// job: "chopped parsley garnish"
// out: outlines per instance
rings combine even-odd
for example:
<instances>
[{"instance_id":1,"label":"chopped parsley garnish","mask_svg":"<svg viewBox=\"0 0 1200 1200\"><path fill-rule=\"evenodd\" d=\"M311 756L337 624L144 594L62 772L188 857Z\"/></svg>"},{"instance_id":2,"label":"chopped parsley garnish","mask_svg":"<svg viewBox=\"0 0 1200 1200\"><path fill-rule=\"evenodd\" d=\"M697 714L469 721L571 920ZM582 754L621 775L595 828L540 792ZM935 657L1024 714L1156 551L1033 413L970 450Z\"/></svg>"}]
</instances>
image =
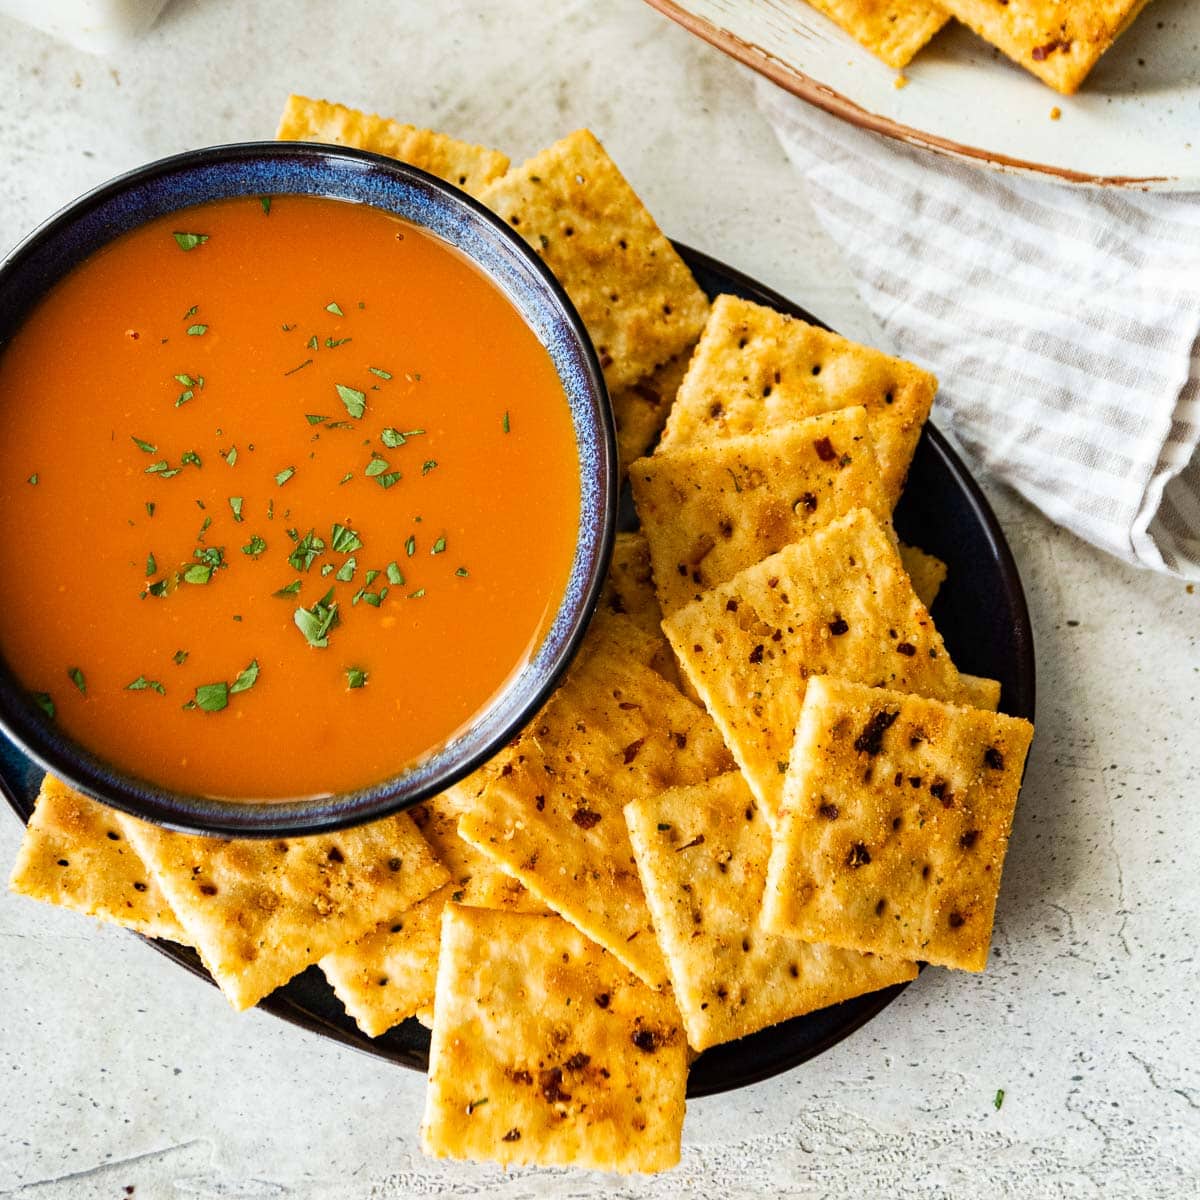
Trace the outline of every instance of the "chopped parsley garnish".
<instances>
[{"instance_id":1,"label":"chopped parsley garnish","mask_svg":"<svg viewBox=\"0 0 1200 1200\"><path fill-rule=\"evenodd\" d=\"M243 521L243 497L238 496L228 497L228 502L233 514L234 520L239 523Z\"/></svg>"},{"instance_id":2,"label":"chopped parsley garnish","mask_svg":"<svg viewBox=\"0 0 1200 1200\"><path fill-rule=\"evenodd\" d=\"M370 478L378 476L386 472L389 467L389 463L383 458L377 455L374 455L364 470L364 474Z\"/></svg>"},{"instance_id":3,"label":"chopped parsley garnish","mask_svg":"<svg viewBox=\"0 0 1200 1200\"><path fill-rule=\"evenodd\" d=\"M405 444L406 440L405 436L398 430L391 427L386 427L381 434L381 440L386 447L391 448L396 448Z\"/></svg>"},{"instance_id":4,"label":"chopped parsley garnish","mask_svg":"<svg viewBox=\"0 0 1200 1200\"><path fill-rule=\"evenodd\" d=\"M49 718L54 719L56 716L56 707L52 698L49 693L43 692L34 692L31 697L37 705Z\"/></svg>"},{"instance_id":5,"label":"chopped parsley garnish","mask_svg":"<svg viewBox=\"0 0 1200 1200\"><path fill-rule=\"evenodd\" d=\"M81 669L77 667L70 667L67 672L68 676L81 694L86 695L87 691L86 679Z\"/></svg>"},{"instance_id":6,"label":"chopped parsley garnish","mask_svg":"<svg viewBox=\"0 0 1200 1200\"><path fill-rule=\"evenodd\" d=\"M26 482L31 485L36 486L39 481L39 475L35 472L28 477Z\"/></svg>"},{"instance_id":7,"label":"chopped parsley garnish","mask_svg":"<svg viewBox=\"0 0 1200 1200\"><path fill-rule=\"evenodd\" d=\"M235 466L237 461L238 452L236 447L232 447L229 451L224 454L225 460L230 467Z\"/></svg>"},{"instance_id":8,"label":"chopped parsley garnish","mask_svg":"<svg viewBox=\"0 0 1200 1200\"><path fill-rule=\"evenodd\" d=\"M137 691L146 690L152 690L161 695L166 695L166 690L164 686L160 681L154 680L149 680L143 675L139 675L137 678L125 686L125 690Z\"/></svg>"},{"instance_id":9,"label":"chopped parsley garnish","mask_svg":"<svg viewBox=\"0 0 1200 1200\"><path fill-rule=\"evenodd\" d=\"M328 644L328 633L339 622L338 603L333 599L335 590L331 589L323 597L310 608L298 607L294 613L294 622L304 636L310 646L317 648L326 648Z\"/></svg>"},{"instance_id":10,"label":"chopped parsley garnish","mask_svg":"<svg viewBox=\"0 0 1200 1200\"><path fill-rule=\"evenodd\" d=\"M265 215L270 215L272 199L270 195L264 195L259 197L261 207Z\"/></svg>"},{"instance_id":11,"label":"chopped parsley garnish","mask_svg":"<svg viewBox=\"0 0 1200 1200\"><path fill-rule=\"evenodd\" d=\"M347 685L349 689L359 689L364 687L368 680L368 673L363 669L356 667L350 667L346 669Z\"/></svg>"},{"instance_id":12,"label":"chopped parsley garnish","mask_svg":"<svg viewBox=\"0 0 1200 1200\"><path fill-rule=\"evenodd\" d=\"M155 502L145 502L145 507L148 517L153 518L156 507Z\"/></svg>"},{"instance_id":13,"label":"chopped parsley garnish","mask_svg":"<svg viewBox=\"0 0 1200 1200\"><path fill-rule=\"evenodd\" d=\"M349 582L353 581L357 565L356 558L352 556L337 570L336 579L341 582Z\"/></svg>"},{"instance_id":14,"label":"chopped parsley garnish","mask_svg":"<svg viewBox=\"0 0 1200 1200\"><path fill-rule=\"evenodd\" d=\"M191 251L209 240L210 235L187 232L174 232L173 237L180 249L184 251Z\"/></svg>"},{"instance_id":15,"label":"chopped parsley garnish","mask_svg":"<svg viewBox=\"0 0 1200 1200\"><path fill-rule=\"evenodd\" d=\"M314 359L308 358L295 367L283 373L285 377L291 376L311 364Z\"/></svg>"},{"instance_id":16,"label":"chopped parsley garnish","mask_svg":"<svg viewBox=\"0 0 1200 1200\"><path fill-rule=\"evenodd\" d=\"M391 561L386 568L386 573L389 583L398 586L405 584L405 577L395 561ZM368 582L373 581L368 577Z\"/></svg>"},{"instance_id":17,"label":"chopped parsley garnish","mask_svg":"<svg viewBox=\"0 0 1200 1200\"><path fill-rule=\"evenodd\" d=\"M427 460L423 463L422 470L422 475L426 475L438 466L438 462L435 460Z\"/></svg>"},{"instance_id":18,"label":"chopped parsley garnish","mask_svg":"<svg viewBox=\"0 0 1200 1200\"><path fill-rule=\"evenodd\" d=\"M257 660L254 660L238 675L229 690L230 695L236 694L250 689L256 683L259 673L259 665Z\"/></svg>"},{"instance_id":19,"label":"chopped parsley garnish","mask_svg":"<svg viewBox=\"0 0 1200 1200\"><path fill-rule=\"evenodd\" d=\"M177 650L173 656L173 660L176 665L181 665L186 661L189 656L189 652L184 650Z\"/></svg>"},{"instance_id":20,"label":"chopped parsley garnish","mask_svg":"<svg viewBox=\"0 0 1200 1200\"><path fill-rule=\"evenodd\" d=\"M306 348L313 350L319 349L319 338L314 333L310 338L306 344Z\"/></svg>"},{"instance_id":21,"label":"chopped parsley garnish","mask_svg":"<svg viewBox=\"0 0 1200 1200\"><path fill-rule=\"evenodd\" d=\"M144 452L149 454L153 454L157 453L157 446L147 441L131 435L131 439L138 448Z\"/></svg>"},{"instance_id":22,"label":"chopped parsley garnish","mask_svg":"<svg viewBox=\"0 0 1200 1200\"><path fill-rule=\"evenodd\" d=\"M443 553L446 548L446 537L443 535L438 538L434 543L431 549L431 555L437 555Z\"/></svg>"},{"instance_id":23,"label":"chopped parsley garnish","mask_svg":"<svg viewBox=\"0 0 1200 1200\"><path fill-rule=\"evenodd\" d=\"M461 577L468 577L469 571L464 567L458 567L455 572L456 576Z\"/></svg>"},{"instance_id":24,"label":"chopped parsley garnish","mask_svg":"<svg viewBox=\"0 0 1200 1200\"><path fill-rule=\"evenodd\" d=\"M348 343L353 340L349 337L337 339L327 337L325 341L325 347L328 349L332 349Z\"/></svg>"},{"instance_id":25,"label":"chopped parsley garnish","mask_svg":"<svg viewBox=\"0 0 1200 1200\"><path fill-rule=\"evenodd\" d=\"M310 569L313 562L326 548L324 540L315 534L315 530L311 530L297 541L297 545L288 560L293 569L306 572Z\"/></svg>"},{"instance_id":26,"label":"chopped parsley garnish","mask_svg":"<svg viewBox=\"0 0 1200 1200\"><path fill-rule=\"evenodd\" d=\"M510 433L510 421L509 412L506 410L503 417L502 427L505 434Z\"/></svg>"},{"instance_id":27,"label":"chopped parsley garnish","mask_svg":"<svg viewBox=\"0 0 1200 1200\"><path fill-rule=\"evenodd\" d=\"M185 387L191 387L195 386L195 382L191 376L186 373L181 373L173 376L174 379Z\"/></svg>"},{"instance_id":28,"label":"chopped parsley garnish","mask_svg":"<svg viewBox=\"0 0 1200 1200\"><path fill-rule=\"evenodd\" d=\"M349 527L338 523L334 523L331 532L331 547L335 553L349 553L363 548L363 543L356 531Z\"/></svg>"},{"instance_id":29,"label":"chopped parsley garnish","mask_svg":"<svg viewBox=\"0 0 1200 1200\"><path fill-rule=\"evenodd\" d=\"M194 450L190 450L183 453L181 457L181 465L193 465L199 469L202 465L201 460L198 454Z\"/></svg>"},{"instance_id":30,"label":"chopped parsley garnish","mask_svg":"<svg viewBox=\"0 0 1200 1200\"><path fill-rule=\"evenodd\" d=\"M198 323L192 325L187 328L186 333L189 336L203 336L208 330L208 325Z\"/></svg>"},{"instance_id":31,"label":"chopped parsley garnish","mask_svg":"<svg viewBox=\"0 0 1200 1200\"><path fill-rule=\"evenodd\" d=\"M328 416L316 414L306 414L306 420L311 425L317 425L329 420Z\"/></svg>"},{"instance_id":32,"label":"chopped parsley garnish","mask_svg":"<svg viewBox=\"0 0 1200 1200\"><path fill-rule=\"evenodd\" d=\"M169 589L169 580L164 578L148 585L144 594L157 598L166 595Z\"/></svg>"},{"instance_id":33,"label":"chopped parsley garnish","mask_svg":"<svg viewBox=\"0 0 1200 1200\"><path fill-rule=\"evenodd\" d=\"M327 312L340 317L345 315L340 306L335 302L331 302L325 306Z\"/></svg>"},{"instance_id":34,"label":"chopped parsley garnish","mask_svg":"<svg viewBox=\"0 0 1200 1200\"><path fill-rule=\"evenodd\" d=\"M366 398L364 393L358 390L342 384L336 384L335 387L338 395L350 416L356 419L361 419L364 415Z\"/></svg>"},{"instance_id":35,"label":"chopped parsley garnish","mask_svg":"<svg viewBox=\"0 0 1200 1200\"><path fill-rule=\"evenodd\" d=\"M426 589L422 587L407 595L409 599L425 597Z\"/></svg>"},{"instance_id":36,"label":"chopped parsley garnish","mask_svg":"<svg viewBox=\"0 0 1200 1200\"><path fill-rule=\"evenodd\" d=\"M265 539L258 535L253 535L248 543L241 547L242 552L247 555L253 557L258 557L266 550L267 546Z\"/></svg>"},{"instance_id":37,"label":"chopped parsley garnish","mask_svg":"<svg viewBox=\"0 0 1200 1200\"><path fill-rule=\"evenodd\" d=\"M157 566L154 554L150 552L147 557L145 572L147 578L153 577L157 572Z\"/></svg>"},{"instance_id":38,"label":"chopped parsley garnish","mask_svg":"<svg viewBox=\"0 0 1200 1200\"><path fill-rule=\"evenodd\" d=\"M374 367L369 367L368 369L371 373L380 378L386 380L391 380L393 377L391 373L383 369Z\"/></svg>"},{"instance_id":39,"label":"chopped parsley garnish","mask_svg":"<svg viewBox=\"0 0 1200 1200\"><path fill-rule=\"evenodd\" d=\"M182 578L184 582L194 585L206 585L210 581L213 571L213 567L206 563L195 563L188 566L182 573Z\"/></svg>"},{"instance_id":40,"label":"chopped parsley garnish","mask_svg":"<svg viewBox=\"0 0 1200 1200\"><path fill-rule=\"evenodd\" d=\"M368 569L365 575L365 584L369 587L381 573L378 569Z\"/></svg>"},{"instance_id":41,"label":"chopped parsley garnish","mask_svg":"<svg viewBox=\"0 0 1200 1200\"><path fill-rule=\"evenodd\" d=\"M278 598L289 598L295 595L298 595L301 589L301 580L297 579L290 584L274 592L272 595Z\"/></svg>"},{"instance_id":42,"label":"chopped parsley garnish","mask_svg":"<svg viewBox=\"0 0 1200 1200\"><path fill-rule=\"evenodd\" d=\"M210 713L224 710L228 706L229 686L225 681L197 686L194 698L185 705L185 709L198 709Z\"/></svg>"},{"instance_id":43,"label":"chopped parsley garnish","mask_svg":"<svg viewBox=\"0 0 1200 1200\"><path fill-rule=\"evenodd\" d=\"M295 467L288 467L275 474L274 478L277 485L282 486L292 478L295 473Z\"/></svg>"},{"instance_id":44,"label":"chopped parsley garnish","mask_svg":"<svg viewBox=\"0 0 1200 1200\"><path fill-rule=\"evenodd\" d=\"M182 467L171 468L167 460L158 460L145 469L145 473L157 475L163 479L168 479L180 474Z\"/></svg>"},{"instance_id":45,"label":"chopped parsley garnish","mask_svg":"<svg viewBox=\"0 0 1200 1200\"><path fill-rule=\"evenodd\" d=\"M392 471L380 475L376 477L376 482L385 490L389 489L403 477L399 471Z\"/></svg>"},{"instance_id":46,"label":"chopped parsley garnish","mask_svg":"<svg viewBox=\"0 0 1200 1200\"><path fill-rule=\"evenodd\" d=\"M409 535L405 542L405 549L407 556L412 557L415 553L416 546L415 535Z\"/></svg>"},{"instance_id":47,"label":"chopped parsley garnish","mask_svg":"<svg viewBox=\"0 0 1200 1200\"><path fill-rule=\"evenodd\" d=\"M192 305L183 315L182 320L188 320L198 312L199 305Z\"/></svg>"}]
</instances>

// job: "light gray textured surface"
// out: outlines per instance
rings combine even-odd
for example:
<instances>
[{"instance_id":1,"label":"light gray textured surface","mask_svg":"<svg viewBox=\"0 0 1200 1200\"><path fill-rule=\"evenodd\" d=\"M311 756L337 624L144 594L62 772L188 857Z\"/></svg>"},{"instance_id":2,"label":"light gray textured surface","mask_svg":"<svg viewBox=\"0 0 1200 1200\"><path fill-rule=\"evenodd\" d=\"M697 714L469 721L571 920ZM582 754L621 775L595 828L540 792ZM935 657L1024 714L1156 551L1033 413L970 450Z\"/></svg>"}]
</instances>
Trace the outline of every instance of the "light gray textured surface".
<instances>
[{"instance_id":1,"label":"light gray textured surface","mask_svg":"<svg viewBox=\"0 0 1200 1200\"><path fill-rule=\"evenodd\" d=\"M930 970L874 1023L818 1060L765 1084L691 1105L681 1169L652 1181L619 1181L570 1172L512 1172L425 1162L415 1146L423 1080L252 1013L236 1017L218 996L128 936L4 893L0 906L0 1197L141 1197L397 1197L422 1194L524 1196L721 1196L1172 1199L1200 1193L1200 1016L1197 1012L1200 818L1200 594L1109 562L995 487L990 489L1026 582L1039 650L1039 726L1005 875L991 968L982 977ZM597 130L669 232L765 280L852 335L872 336L833 249L817 231L741 71L637 2L422 4L369 0L250 5L230 0L175 0L153 34L116 62L91 59L15 25L0 21L0 244L7 246L78 191L151 157L207 143L270 135L288 90L328 96L502 147L518 158L582 123ZM20 836L16 821L0 812L0 860L10 862Z\"/></svg>"}]
</instances>

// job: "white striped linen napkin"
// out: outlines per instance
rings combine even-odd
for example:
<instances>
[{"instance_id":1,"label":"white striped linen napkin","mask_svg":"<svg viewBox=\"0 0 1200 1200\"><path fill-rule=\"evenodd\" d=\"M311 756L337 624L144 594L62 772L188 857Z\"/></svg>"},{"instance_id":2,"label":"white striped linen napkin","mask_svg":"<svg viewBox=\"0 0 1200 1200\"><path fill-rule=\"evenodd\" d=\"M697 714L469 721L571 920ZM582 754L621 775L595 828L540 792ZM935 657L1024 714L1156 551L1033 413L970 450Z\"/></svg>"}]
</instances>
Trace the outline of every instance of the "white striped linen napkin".
<instances>
[{"instance_id":1,"label":"white striped linen napkin","mask_svg":"<svg viewBox=\"0 0 1200 1200\"><path fill-rule=\"evenodd\" d=\"M846 125L760 80L757 101L804 180L816 216L844 255L863 299L900 355L932 369L941 382L935 417L983 468L1010 484L1056 521L1127 562L1191 579L1200 577L1200 196L1082 189L960 165Z\"/></svg>"}]
</instances>

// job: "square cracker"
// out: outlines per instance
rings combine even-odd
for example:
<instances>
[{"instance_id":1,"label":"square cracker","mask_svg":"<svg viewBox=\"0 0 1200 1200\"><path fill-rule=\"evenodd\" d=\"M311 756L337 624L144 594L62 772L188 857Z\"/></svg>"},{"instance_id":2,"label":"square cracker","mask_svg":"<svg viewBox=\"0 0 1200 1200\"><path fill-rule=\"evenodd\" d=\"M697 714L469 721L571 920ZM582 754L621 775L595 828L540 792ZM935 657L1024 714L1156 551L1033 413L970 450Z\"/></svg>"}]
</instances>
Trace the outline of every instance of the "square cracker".
<instances>
[{"instance_id":1,"label":"square cracker","mask_svg":"<svg viewBox=\"0 0 1200 1200\"><path fill-rule=\"evenodd\" d=\"M613 391L611 398L616 426L619 465L622 476L627 473L631 464L648 451L661 432L688 365L691 347L667 362L645 378L629 386Z\"/></svg>"},{"instance_id":2,"label":"square cracker","mask_svg":"<svg viewBox=\"0 0 1200 1200\"><path fill-rule=\"evenodd\" d=\"M704 783L637 798L624 809L643 885L691 1047L697 1051L740 1038L770 1025L916 976L915 964L764 934L757 927L771 845L771 833L740 773L733 772Z\"/></svg>"},{"instance_id":3,"label":"square cracker","mask_svg":"<svg viewBox=\"0 0 1200 1200\"><path fill-rule=\"evenodd\" d=\"M348 146L393 158L424 170L475 195L508 169L509 157L497 151L459 141L444 134L419 128L329 102L292 94L288 98L276 135L277 140L319 142Z\"/></svg>"},{"instance_id":4,"label":"square cracker","mask_svg":"<svg viewBox=\"0 0 1200 1200\"><path fill-rule=\"evenodd\" d=\"M1034 729L1027 721L826 678L810 682L786 781L782 820L769 865L762 926L773 933L976 971L986 964L1002 868L1026 755Z\"/></svg>"},{"instance_id":5,"label":"square cracker","mask_svg":"<svg viewBox=\"0 0 1200 1200\"><path fill-rule=\"evenodd\" d=\"M807 681L813 676L829 673L869 684L953 699L961 695L959 676L927 611L913 591L888 531L873 514L860 509L746 570L665 619L664 628L683 669L716 722L771 822L778 815L784 778Z\"/></svg>"},{"instance_id":6,"label":"square cracker","mask_svg":"<svg viewBox=\"0 0 1200 1200\"><path fill-rule=\"evenodd\" d=\"M899 69L907 65L911 60L950 19L944 8L921 0L807 0L810 4L828 17L889 66Z\"/></svg>"},{"instance_id":7,"label":"square cracker","mask_svg":"<svg viewBox=\"0 0 1200 1200\"><path fill-rule=\"evenodd\" d=\"M449 881L446 873L407 815L401 814L352 829L311 837L267 840L223 839L174 833L129 817L120 818L124 832L150 870L209 971L236 1010L246 1009L338 946L353 941L385 919L408 908Z\"/></svg>"},{"instance_id":8,"label":"square cracker","mask_svg":"<svg viewBox=\"0 0 1200 1200\"><path fill-rule=\"evenodd\" d=\"M601 615L597 619L602 622L606 613L625 615L652 643L651 654L643 660L676 687L681 684L673 651L664 639L661 628L662 612L655 592L649 545L642 533L621 531L616 534L611 565L598 606Z\"/></svg>"},{"instance_id":9,"label":"square cracker","mask_svg":"<svg viewBox=\"0 0 1200 1200\"><path fill-rule=\"evenodd\" d=\"M947 10L1014 61L1063 94L1073 94L1102 55L1144 7L1146 0L1003 0L941 0Z\"/></svg>"},{"instance_id":10,"label":"square cracker","mask_svg":"<svg viewBox=\"0 0 1200 1200\"><path fill-rule=\"evenodd\" d=\"M644 535L648 540L659 601L666 615L741 571L856 508L867 508L884 521L890 520L891 506L880 485L879 471L871 443L866 409L858 405L756 433L726 438L714 443L662 451L635 463L629 476Z\"/></svg>"},{"instance_id":11,"label":"square cracker","mask_svg":"<svg viewBox=\"0 0 1200 1200\"><path fill-rule=\"evenodd\" d=\"M870 418L871 435L886 494L893 506L902 490L907 470L938 385L934 377L920 368L778 312L726 294L717 298L672 409L659 446L664 450L767 429L786 422L853 405L864 405Z\"/></svg>"},{"instance_id":12,"label":"square cracker","mask_svg":"<svg viewBox=\"0 0 1200 1200\"><path fill-rule=\"evenodd\" d=\"M910 578L914 590L926 608L931 608L945 578L948 570L946 564L939 559L918 548L901 543L898 547L901 559Z\"/></svg>"},{"instance_id":13,"label":"square cracker","mask_svg":"<svg viewBox=\"0 0 1200 1200\"><path fill-rule=\"evenodd\" d=\"M527 240L567 291L595 344L611 392L637 383L695 343L708 313L708 301L685 264L593 134L582 129L565 137L488 187L479 198Z\"/></svg>"},{"instance_id":14,"label":"square cracker","mask_svg":"<svg viewBox=\"0 0 1200 1200\"><path fill-rule=\"evenodd\" d=\"M12 891L136 930L144 935L189 944L188 938L158 885L120 828L115 812L74 790L49 774L45 776L8 884Z\"/></svg>"},{"instance_id":15,"label":"square cracker","mask_svg":"<svg viewBox=\"0 0 1200 1200\"><path fill-rule=\"evenodd\" d=\"M349 945L342 946L321 958L319 965L347 1012L368 1036L376 1037L433 1002L441 933L441 913L450 900L487 908L509 908L514 911L547 912L516 880L506 875L456 835L458 818L466 799L474 795L502 762L487 766L449 790L407 811L450 874L451 882Z\"/></svg>"},{"instance_id":16,"label":"square cracker","mask_svg":"<svg viewBox=\"0 0 1200 1200\"><path fill-rule=\"evenodd\" d=\"M568 923L560 919L473 909L451 904L445 911L424 1119L421 1128L422 1147L429 1155L515 1164L559 1165L623 1172L664 1170L678 1163L686 1091L687 1049L677 1010L669 995L654 992Z\"/></svg>"},{"instance_id":17,"label":"square cracker","mask_svg":"<svg viewBox=\"0 0 1200 1200\"><path fill-rule=\"evenodd\" d=\"M458 832L545 903L605 948L652 987L666 983L667 975L640 884L622 808L631 798L677 784L694 783L729 769L732 762L710 718L631 651L628 633L644 637L623 618L610 615L590 636L590 644L555 696L514 747L510 770L493 779L460 819Z\"/></svg>"}]
</instances>

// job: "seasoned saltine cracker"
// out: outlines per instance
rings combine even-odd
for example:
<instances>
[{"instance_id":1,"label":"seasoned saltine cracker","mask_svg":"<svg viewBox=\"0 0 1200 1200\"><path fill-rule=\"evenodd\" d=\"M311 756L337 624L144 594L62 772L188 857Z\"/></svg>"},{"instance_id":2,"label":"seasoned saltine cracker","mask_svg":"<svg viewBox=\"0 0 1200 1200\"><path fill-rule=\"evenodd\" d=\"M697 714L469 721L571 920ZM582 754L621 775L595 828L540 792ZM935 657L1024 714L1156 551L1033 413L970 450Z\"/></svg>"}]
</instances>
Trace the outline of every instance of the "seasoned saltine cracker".
<instances>
[{"instance_id":1,"label":"seasoned saltine cracker","mask_svg":"<svg viewBox=\"0 0 1200 1200\"><path fill-rule=\"evenodd\" d=\"M615 537L612 560L598 607L601 621L605 613L625 615L653 642L653 653L644 661L673 685L680 686L678 669L673 652L663 637L661 629L662 612L655 592L649 545L642 533L618 532Z\"/></svg>"},{"instance_id":2,"label":"seasoned saltine cracker","mask_svg":"<svg viewBox=\"0 0 1200 1200\"><path fill-rule=\"evenodd\" d=\"M429 1155L516 1164L562 1165L627 1173L665 1170L679 1161L687 1068L687 1044L671 997L648 989L618 962L562 919L479 910L450 904L445 912L430 1053L429 1079L420 1141Z\"/></svg>"},{"instance_id":3,"label":"seasoned saltine cracker","mask_svg":"<svg viewBox=\"0 0 1200 1200\"><path fill-rule=\"evenodd\" d=\"M862 45L890 66L899 69L907 65L950 18L943 7L920 0L807 0L811 5L826 15Z\"/></svg>"},{"instance_id":4,"label":"seasoned saltine cracker","mask_svg":"<svg viewBox=\"0 0 1200 1200\"><path fill-rule=\"evenodd\" d=\"M1008 836L1033 728L1027 721L824 677L810 681L786 780L782 821L771 855L763 915L763 928L777 934L976 971L985 967Z\"/></svg>"},{"instance_id":5,"label":"seasoned saltine cracker","mask_svg":"<svg viewBox=\"0 0 1200 1200\"><path fill-rule=\"evenodd\" d=\"M276 136L278 140L322 142L353 147L396 159L429 172L475 195L491 182L504 174L509 164L508 157L497 151L459 141L444 134L418 128L335 104L293 94L288 97Z\"/></svg>"},{"instance_id":6,"label":"seasoned saltine cracker","mask_svg":"<svg viewBox=\"0 0 1200 1200\"><path fill-rule=\"evenodd\" d=\"M628 649L646 638L624 618L609 615L589 636L590 643L557 693L513 748L509 769L490 782L459 820L459 834L527 887L533 894L604 947L649 984L659 987L667 978L638 876L621 808L633 797L677 784L694 783L729 769L732 763L710 718Z\"/></svg>"},{"instance_id":7,"label":"seasoned saltine cracker","mask_svg":"<svg viewBox=\"0 0 1200 1200\"><path fill-rule=\"evenodd\" d=\"M631 464L649 449L661 432L688 365L691 346L639 382L613 391L611 398L616 426L619 465L622 476L626 474Z\"/></svg>"},{"instance_id":8,"label":"seasoned saltine cracker","mask_svg":"<svg viewBox=\"0 0 1200 1200\"><path fill-rule=\"evenodd\" d=\"M914 590L926 608L931 608L939 590L947 575L947 567L944 562L920 549L901 542L898 547L901 559L910 578Z\"/></svg>"},{"instance_id":9,"label":"seasoned saltine cracker","mask_svg":"<svg viewBox=\"0 0 1200 1200\"><path fill-rule=\"evenodd\" d=\"M1001 693L1001 683L997 680L960 673L961 692L956 702L971 707L993 712L998 711Z\"/></svg>"},{"instance_id":10,"label":"seasoned saltine cracker","mask_svg":"<svg viewBox=\"0 0 1200 1200\"><path fill-rule=\"evenodd\" d=\"M152 876L119 827L117 815L103 805L75 791L51 775L45 776L8 883L11 890L32 898L70 908L103 921L114 922L151 937L161 937L188 945L189 939Z\"/></svg>"},{"instance_id":11,"label":"seasoned saltine cracker","mask_svg":"<svg viewBox=\"0 0 1200 1200\"><path fill-rule=\"evenodd\" d=\"M641 878L691 1047L698 1050L737 1039L780 1021L915 977L915 964L763 934L757 927L771 845L770 829L740 773L732 772L704 783L637 798L624 808Z\"/></svg>"},{"instance_id":12,"label":"seasoned saltine cracker","mask_svg":"<svg viewBox=\"0 0 1200 1200\"><path fill-rule=\"evenodd\" d=\"M710 442L718 438L759 431L823 412L862 404L867 410L885 492L893 505L901 492L912 455L936 392L937 380L922 369L786 315L727 294L717 298L670 413L659 447L664 450Z\"/></svg>"},{"instance_id":13,"label":"seasoned saltine cracker","mask_svg":"<svg viewBox=\"0 0 1200 1200\"><path fill-rule=\"evenodd\" d=\"M947 10L1011 59L1063 94L1073 94L1105 51L1135 18L1148 0L941 0Z\"/></svg>"},{"instance_id":14,"label":"seasoned saltine cracker","mask_svg":"<svg viewBox=\"0 0 1200 1200\"><path fill-rule=\"evenodd\" d=\"M657 594L664 614L670 613L745 568L857 508L867 508L886 522L892 507L881 489L878 467L871 444L866 410L859 405L750 434L726 438L715 443L665 450L636 462L629 476L644 535L649 543Z\"/></svg>"},{"instance_id":15,"label":"seasoned saltine cracker","mask_svg":"<svg viewBox=\"0 0 1200 1200\"><path fill-rule=\"evenodd\" d=\"M504 873L457 836L458 817L466 800L478 792L492 772L502 769L504 756L467 779L408 812L450 875L451 882L349 945L342 946L321 958L319 965L349 1015L368 1036L378 1036L433 1002L443 909L450 900L488 908L510 908L515 911L547 912L517 881Z\"/></svg>"},{"instance_id":16,"label":"seasoned saltine cracker","mask_svg":"<svg viewBox=\"0 0 1200 1200\"><path fill-rule=\"evenodd\" d=\"M121 827L151 872L208 969L236 1010L246 1009L336 947L354 940L393 914L400 913L447 882L448 877L409 818L402 814L349 830L312 837L265 840L230 840L174 833L129 817L120 817Z\"/></svg>"},{"instance_id":17,"label":"seasoned saltine cracker","mask_svg":"<svg viewBox=\"0 0 1200 1200\"><path fill-rule=\"evenodd\" d=\"M611 392L636 384L695 343L708 313L708 301L684 263L593 134L581 129L556 143L488 187L479 198L524 237L545 262L571 298L595 344Z\"/></svg>"},{"instance_id":18,"label":"seasoned saltine cracker","mask_svg":"<svg viewBox=\"0 0 1200 1200\"><path fill-rule=\"evenodd\" d=\"M770 821L778 815L784 777L807 681L813 676L829 673L871 684L952 699L960 696L959 676L925 607L915 595L887 529L871 513L860 509L746 570L666 618L663 627L686 674L716 722Z\"/></svg>"}]
</instances>

